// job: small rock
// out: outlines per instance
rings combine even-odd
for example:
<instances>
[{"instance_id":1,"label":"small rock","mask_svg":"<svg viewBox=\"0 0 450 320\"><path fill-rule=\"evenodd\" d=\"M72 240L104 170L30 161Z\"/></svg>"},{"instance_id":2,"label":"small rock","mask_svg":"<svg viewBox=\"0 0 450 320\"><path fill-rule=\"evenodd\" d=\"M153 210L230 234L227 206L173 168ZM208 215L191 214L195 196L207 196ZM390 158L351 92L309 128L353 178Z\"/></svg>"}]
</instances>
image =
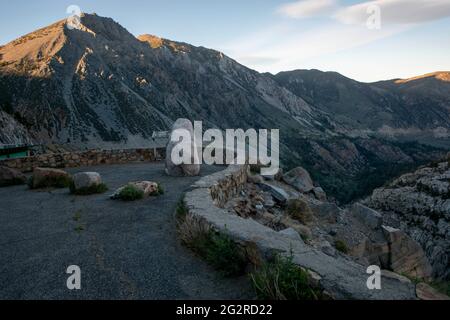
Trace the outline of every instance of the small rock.
<instances>
[{"instance_id":1,"label":"small rock","mask_svg":"<svg viewBox=\"0 0 450 320\"><path fill-rule=\"evenodd\" d=\"M288 201L289 197L289 195L282 189L278 187L265 183L261 183L257 185L263 190L270 193L273 197L278 203L284 204Z\"/></svg>"},{"instance_id":2,"label":"small rock","mask_svg":"<svg viewBox=\"0 0 450 320\"><path fill-rule=\"evenodd\" d=\"M252 174L248 175L247 181L250 183L256 184L263 183L264 183L264 180L262 176L260 175L250 175Z\"/></svg>"},{"instance_id":3,"label":"small rock","mask_svg":"<svg viewBox=\"0 0 450 320\"><path fill-rule=\"evenodd\" d=\"M327 200L327 196L323 189L320 187L315 187L313 190L313 192L316 198L317 199L321 201L325 201Z\"/></svg>"},{"instance_id":4,"label":"small rock","mask_svg":"<svg viewBox=\"0 0 450 320\"><path fill-rule=\"evenodd\" d=\"M425 283L418 283L416 287L416 293L417 297L421 300L450 300L450 297L437 291L437 290L433 288L429 285Z\"/></svg>"},{"instance_id":5,"label":"small rock","mask_svg":"<svg viewBox=\"0 0 450 320\"><path fill-rule=\"evenodd\" d=\"M17 170L2 166L0 166L0 187L10 186L13 185L24 184L26 181L26 176Z\"/></svg>"},{"instance_id":6,"label":"small rock","mask_svg":"<svg viewBox=\"0 0 450 320\"><path fill-rule=\"evenodd\" d=\"M336 251L334 247L328 242L324 242L321 246L321 251L327 255L331 256L332 257L336 257Z\"/></svg>"},{"instance_id":7,"label":"small rock","mask_svg":"<svg viewBox=\"0 0 450 320\"><path fill-rule=\"evenodd\" d=\"M281 181L283 176L283 169L280 168L276 174L274 175L262 175L262 176L265 180L272 181L276 180L277 181Z\"/></svg>"},{"instance_id":8,"label":"small rock","mask_svg":"<svg viewBox=\"0 0 450 320\"><path fill-rule=\"evenodd\" d=\"M381 276L387 278L397 280L402 283L412 284L411 280L406 277L391 271L382 269L384 270L381 270Z\"/></svg>"},{"instance_id":9,"label":"small rock","mask_svg":"<svg viewBox=\"0 0 450 320\"><path fill-rule=\"evenodd\" d=\"M308 282L311 287L316 288L320 288L320 281L321 283L322 278L319 274L314 271L310 270L307 270L308 276Z\"/></svg>"},{"instance_id":10,"label":"small rock","mask_svg":"<svg viewBox=\"0 0 450 320\"><path fill-rule=\"evenodd\" d=\"M283 234L290 237L290 238L303 242L302 238L296 230L292 228L288 228L278 232L281 234Z\"/></svg>"},{"instance_id":11,"label":"small rock","mask_svg":"<svg viewBox=\"0 0 450 320\"><path fill-rule=\"evenodd\" d=\"M314 188L313 182L309 174L305 169L301 167L298 167L286 173L283 177L284 182L292 186L302 193L307 193L313 190Z\"/></svg>"},{"instance_id":12,"label":"small rock","mask_svg":"<svg viewBox=\"0 0 450 320\"><path fill-rule=\"evenodd\" d=\"M138 189L144 192L144 197L148 197L157 193L159 187L157 183L148 181L140 181L138 182L131 182L124 186L117 189L110 197L112 199L118 199L121 192L126 186L131 185L135 186Z\"/></svg>"}]
</instances>

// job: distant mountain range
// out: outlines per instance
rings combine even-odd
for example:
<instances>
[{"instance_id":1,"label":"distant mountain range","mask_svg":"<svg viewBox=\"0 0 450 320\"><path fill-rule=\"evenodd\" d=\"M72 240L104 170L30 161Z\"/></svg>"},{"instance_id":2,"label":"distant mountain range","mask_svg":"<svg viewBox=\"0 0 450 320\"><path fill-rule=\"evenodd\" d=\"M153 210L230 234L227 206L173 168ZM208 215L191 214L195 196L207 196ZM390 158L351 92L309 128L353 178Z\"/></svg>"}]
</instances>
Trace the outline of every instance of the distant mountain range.
<instances>
[{"instance_id":1,"label":"distant mountain range","mask_svg":"<svg viewBox=\"0 0 450 320\"><path fill-rule=\"evenodd\" d=\"M349 79L337 73L304 70L285 72L275 75L259 73L242 65L218 51L146 35L136 38L112 19L88 14L82 16L80 30L69 30L65 25L65 20L26 35L0 48L0 143L15 143L66 144L77 147L142 147L147 145L153 131L167 130L178 117L185 117L194 120L202 120L207 127L230 128L281 128L281 157L286 168L301 164L308 168L327 191L343 201L348 201L365 193L405 167L410 167L442 155L443 151L414 143L399 143L403 141L418 141L434 146L450 147L450 72L442 72L406 80L397 80L366 84ZM375 177L369 184L363 178L369 174Z\"/></svg>"}]
</instances>

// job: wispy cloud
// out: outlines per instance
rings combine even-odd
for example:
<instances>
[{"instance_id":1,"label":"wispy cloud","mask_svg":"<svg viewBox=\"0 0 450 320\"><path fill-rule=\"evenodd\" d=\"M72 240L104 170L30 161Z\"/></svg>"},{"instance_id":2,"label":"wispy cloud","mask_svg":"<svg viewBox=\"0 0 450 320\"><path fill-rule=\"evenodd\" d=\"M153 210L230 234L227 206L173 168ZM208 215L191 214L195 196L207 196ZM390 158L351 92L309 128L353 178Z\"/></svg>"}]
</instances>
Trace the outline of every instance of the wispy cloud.
<instances>
[{"instance_id":1,"label":"wispy cloud","mask_svg":"<svg viewBox=\"0 0 450 320\"><path fill-rule=\"evenodd\" d=\"M277 11L281 14L288 17L298 19L311 17L326 14L337 8L337 0L301 0L294 2L288 3L280 6Z\"/></svg>"},{"instance_id":2,"label":"wispy cloud","mask_svg":"<svg viewBox=\"0 0 450 320\"><path fill-rule=\"evenodd\" d=\"M380 10L383 25L390 24L414 24L436 20L450 16L450 0L376 0L361 3L351 6L341 8L336 11L333 17L339 21L346 24L365 24L369 13L367 11L369 7L377 6Z\"/></svg>"},{"instance_id":3,"label":"wispy cloud","mask_svg":"<svg viewBox=\"0 0 450 320\"><path fill-rule=\"evenodd\" d=\"M244 64L260 71L266 71L275 73L279 71L302 68L311 61L321 57L327 58L337 53L370 44L383 39L397 35L417 27L423 23L444 18L450 16L450 0L382 0L368 1L349 6L343 6L336 0L305 0L288 3L276 8L275 13L292 19L283 19L268 25L263 29L241 37L221 46L222 50ZM371 14L372 6L378 6L381 16L381 28L374 30L368 28L367 22ZM320 26L299 20L318 16L322 19Z\"/></svg>"}]
</instances>

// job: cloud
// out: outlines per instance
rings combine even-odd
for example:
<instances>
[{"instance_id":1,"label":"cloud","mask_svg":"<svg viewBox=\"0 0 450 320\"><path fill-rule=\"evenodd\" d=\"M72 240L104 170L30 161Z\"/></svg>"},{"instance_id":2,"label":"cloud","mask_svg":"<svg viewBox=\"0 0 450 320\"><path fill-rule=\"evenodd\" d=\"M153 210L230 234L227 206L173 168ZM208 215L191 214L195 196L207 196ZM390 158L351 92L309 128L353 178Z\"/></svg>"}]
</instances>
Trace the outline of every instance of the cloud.
<instances>
[{"instance_id":1,"label":"cloud","mask_svg":"<svg viewBox=\"0 0 450 320\"><path fill-rule=\"evenodd\" d=\"M283 33L277 34L267 29L260 32L251 34L235 42L221 48L225 52L236 59L236 60L260 71L278 72L284 70L294 69L302 66L310 59L316 58L362 46L373 42L405 31L410 26L397 26L374 31L361 26L353 26L334 23L333 24L310 30L306 30L300 31L295 28L284 28Z\"/></svg>"},{"instance_id":2,"label":"cloud","mask_svg":"<svg viewBox=\"0 0 450 320\"><path fill-rule=\"evenodd\" d=\"M441 19L450 16L450 0L374 0L342 8L336 11L333 17L342 23L347 24L360 25L365 24L370 14L370 8L378 7L380 9L382 25L389 24L416 24Z\"/></svg>"},{"instance_id":3,"label":"cloud","mask_svg":"<svg viewBox=\"0 0 450 320\"><path fill-rule=\"evenodd\" d=\"M330 12L337 7L337 0L301 0L294 2L288 3L283 5L278 8L277 12L283 15L291 18L300 19L305 18L322 15Z\"/></svg>"},{"instance_id":4,"label":"cloud","mask_svg":"<svg viewBox=\"0 0 450 320\"><path fill-rule=\"evenodd\" d=\"M344 52L353 52L354 49L412 30L423 23L450 16L450 0L384 0L366 1L355 5L347 6L339 5L338 1L323 0L289 2L276 11L294 19L284 19L268 25L258 31L235 38L228 44L221 43L218 47L227 54L246 65L259 71L275 73L281 71L308 67L316 67L320 63L325 68L336 65L334 58ZM381 29L368 28L367 21L371 15L370 8L374 5L379 6L381 15ZM310 24L306 21L298 22L293 20L320 15L329 17L319 25L315 24ZM359 62L361 68L373 72L378 70L371 61L364 61L365 57L361 57ZM368 76L366 79L375 80L375 72L372 78ZM374 55L369 53L373 60ZM334 69L340 69L335 67L329 67Z\"/></svg>"}]
</instances>

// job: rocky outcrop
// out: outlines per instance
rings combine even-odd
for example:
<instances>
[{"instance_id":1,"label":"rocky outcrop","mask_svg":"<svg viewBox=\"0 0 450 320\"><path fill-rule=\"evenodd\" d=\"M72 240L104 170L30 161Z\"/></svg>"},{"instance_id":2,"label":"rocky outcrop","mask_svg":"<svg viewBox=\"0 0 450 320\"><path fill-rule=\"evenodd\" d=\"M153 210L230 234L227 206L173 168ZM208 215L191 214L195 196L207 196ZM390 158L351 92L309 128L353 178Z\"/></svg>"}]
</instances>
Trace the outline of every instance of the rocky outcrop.
<instances>
[{"instance_id":1,"label":"rocky outcrop","mask_svg":"<svg viewBox=\"0 0 450 320\"><path fill-rule=\"evenodd\" d=\"M24 184L26 181L26 176L21 173L22 172L7 167L1 166L0 167L0 187L4 187L13 185L17 185Z\"/></svg>"},{"instance_id":2,"label":"rocky outcrop","mask_svg":"<svg viewBox=\"0 0 450 320\"><path fill-rule=\"evenodd\" d=\"M380 211L383 216L384 223L402 230L421 245L433 268L433 277L437 279L450 279L450 176L449 159L429 166L423 167L412 173L406 174L395 180L387 186L383 188L376 189L370 197L364 201L365 204Z\"/></svg>"},{"instance_id":3,"label":"rocky outcrop","mask_svg":"<svg viewBox=\"0 0 450 320\"><path fill-rule=\"evenodd\" d=\"M412 277L422 279L429 279L432 273L432 268L419 244L408 236L401 230L386 226L383 226L383 231L388 242L389 252L389 261L390 269L400 274L406 274Z\"/></svg>"},{"instance_id":4,"label":"rocky outcrop","mask_svg":"<svg viewBox=\"0 0 450 320\"><path fill-rule=\"evenodd\" d=\"M171 139L168 144L166 150L166 173L171 176L198 176L200 173L199 152L202 152L196 147L193 126L191 121L187 119L178 119L174 124L170 135ZM174 164L172 157L172 153L175 147L180 144L180 141L172 141L172 136L173 138L176 133L179 138L184 136L184 132L189 133L190 141L182 141L181 144L190 149L189 163L178 164Z\"/></svg>"}]
</instances>

